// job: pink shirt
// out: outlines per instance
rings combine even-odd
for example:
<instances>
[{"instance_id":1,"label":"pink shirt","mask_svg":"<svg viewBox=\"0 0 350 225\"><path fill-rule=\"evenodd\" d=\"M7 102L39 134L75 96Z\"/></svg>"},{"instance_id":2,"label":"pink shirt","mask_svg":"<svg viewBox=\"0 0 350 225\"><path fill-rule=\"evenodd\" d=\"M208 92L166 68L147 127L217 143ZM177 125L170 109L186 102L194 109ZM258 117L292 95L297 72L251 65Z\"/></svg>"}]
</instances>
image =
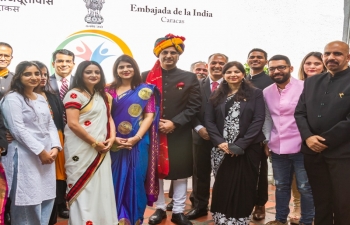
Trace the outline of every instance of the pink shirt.
<instances>
[{"instance_id":1,"label":"pink shirt","mask_svg":"<svg viewBox=\"0 0 350 225\"><path fill-rule=\"evenodd\" d=\"M266 102L266 110L270 112L266 114L266 120L264 126L264 133L267 139L270 150L277 154L292 154L300 152L301 145L302 141L294 116L295 109L304 86L303 81L291 77L290 82L286 85L285 89L279 90L276 84L273 84L263 90L263 94Z\"/></svg>"}]
</instances>

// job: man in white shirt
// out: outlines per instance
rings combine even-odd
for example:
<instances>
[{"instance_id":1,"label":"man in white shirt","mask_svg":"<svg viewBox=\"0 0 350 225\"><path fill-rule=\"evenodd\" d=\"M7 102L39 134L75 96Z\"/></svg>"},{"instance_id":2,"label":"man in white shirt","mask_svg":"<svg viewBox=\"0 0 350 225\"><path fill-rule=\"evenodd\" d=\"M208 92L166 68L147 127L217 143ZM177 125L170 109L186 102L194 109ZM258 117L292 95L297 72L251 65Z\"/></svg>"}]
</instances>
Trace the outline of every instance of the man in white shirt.
<instances>
[{"instance_id":1,"label":"man in white shirt","mask_svg":"<svg viewBox=\"0 0 350 225\"><path fill-rule=\"evenodd\" d=\"M53 59L52 64L55 70L55 74L54 74L49 77L49 82L55 93L60 97L61 101L68 90L73 81L72 71L75 65L74 61L75 57L73 52L65 49L58 49L53 54ZM56 161L56 198L55 203L51 217L49 225L55 224L55 220L57 217L57 213L62 218L69 218L69 210L67 209L65 200L66 186L67 186L66 181L65 171L61 171L64 166L64 151L61 151L58 155Z\"/></svg>"}]
</instances>

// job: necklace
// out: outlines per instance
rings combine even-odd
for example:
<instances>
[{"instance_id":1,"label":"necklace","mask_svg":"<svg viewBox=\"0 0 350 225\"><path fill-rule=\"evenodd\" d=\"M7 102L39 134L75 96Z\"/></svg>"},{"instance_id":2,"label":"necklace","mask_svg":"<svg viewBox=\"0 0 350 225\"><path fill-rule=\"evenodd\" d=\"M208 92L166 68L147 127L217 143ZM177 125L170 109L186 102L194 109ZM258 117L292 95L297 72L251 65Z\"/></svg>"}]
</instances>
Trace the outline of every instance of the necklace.
<instances>
[{"instance_id":1,"label":"necklace","mask_svg":"<svg viewBox=\"0 0 350 225\"><path fill-rule=\"evenodd\" d=\"M89 94L88 95L91 99L91 94L85 89L83 90L87 93L85 94Z\"/></svg>"}]
</instances>

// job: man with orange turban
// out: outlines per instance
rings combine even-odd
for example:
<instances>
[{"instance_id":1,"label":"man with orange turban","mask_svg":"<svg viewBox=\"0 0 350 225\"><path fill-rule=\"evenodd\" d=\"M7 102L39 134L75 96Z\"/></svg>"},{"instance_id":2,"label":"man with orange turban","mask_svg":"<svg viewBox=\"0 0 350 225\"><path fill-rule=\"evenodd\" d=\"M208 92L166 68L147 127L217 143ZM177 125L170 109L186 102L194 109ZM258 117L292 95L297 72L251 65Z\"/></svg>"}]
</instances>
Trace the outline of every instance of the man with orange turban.
<instances>
[{"instance_id":1,"label":"man with orange turban","mask_svg":"<svg viewBox=\"0 0 350 225\"><path fill-rule=\"evenodd\" d=\"M200 94L199 83L195 74L190 72L179 69L176 66L180 56L184 51L184 37L169 34L164 37L157 39L153 51L158 59L152 70L142 73L143 82L156 85L160 91L161 95L161 110L159 126L159 143L160 141L158 162L159 190L158 200L155 202L157 210L149 219L149 224L159 224L166 216L166 205L164 196L163 179L173 180L174 186L173 200L174 200L173 212L171 221L180 225L190 225L192 224L183 214L185 206L187 187L187 178L191 176L193 172L192 131L191 121L199 111L201 106L201 98Z\"/></svg>"}]
</instances>

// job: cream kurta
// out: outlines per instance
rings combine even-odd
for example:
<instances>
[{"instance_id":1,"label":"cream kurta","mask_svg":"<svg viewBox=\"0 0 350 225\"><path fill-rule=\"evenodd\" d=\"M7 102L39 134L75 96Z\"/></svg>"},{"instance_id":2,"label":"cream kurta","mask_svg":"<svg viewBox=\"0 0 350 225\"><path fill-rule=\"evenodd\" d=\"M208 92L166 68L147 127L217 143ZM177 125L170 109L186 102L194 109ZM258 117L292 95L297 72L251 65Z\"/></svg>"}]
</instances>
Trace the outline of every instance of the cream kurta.
<instances>
[{"instance_id":1,"label":"cream kurta","mask_svg":"<svg viewBox=\"0 0 350 225\"><path fill-rule=\"evenodd\" d=\"M17 150L18 154L18 168L16 198L15 205L19 206L34 205L41 204L42 201L56 198L55 163L42 165L38 155L44 150L49 151L56 146L61 147L57 131L53 121L46 101L43 96L37 95L37 100L28 100L28 105L22 96L16 92L12 92L3 98L1 108L4 118L5 125L9 130L15 140L8 145L8 154L2 160L5 170L10 194L13 178L13 158Z\"/></svg>"}]
</instances>

